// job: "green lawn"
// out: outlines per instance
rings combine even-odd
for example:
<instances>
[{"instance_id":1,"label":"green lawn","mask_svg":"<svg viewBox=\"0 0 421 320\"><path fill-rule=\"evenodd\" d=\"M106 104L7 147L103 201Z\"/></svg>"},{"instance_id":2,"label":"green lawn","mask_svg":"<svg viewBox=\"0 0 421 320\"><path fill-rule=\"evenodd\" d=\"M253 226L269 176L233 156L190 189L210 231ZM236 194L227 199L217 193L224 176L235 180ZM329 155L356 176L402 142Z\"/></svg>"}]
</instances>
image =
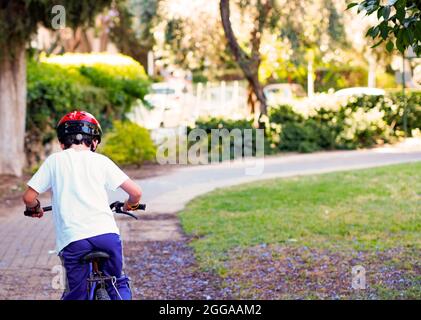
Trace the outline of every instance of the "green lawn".
<instances>
[{"instance_id":1,"label":"green lawn","mask_svg":"<svg viewBox=\"0 0 421 320\"><path fill-rule=\"evenodd\" d=\"M305 247L338 251L349 250L380 251L398 247L418 251L421 247L421 162L409 164L396 165L372 169L271 180L218 190L193 200L181 214L181 223L186 233L192 236L191 244L201 267L216 270L224 275L224 261L229 260L229 253L232 249L247 248L262 244L289 247Z\"/></svg>"}]
</instances>

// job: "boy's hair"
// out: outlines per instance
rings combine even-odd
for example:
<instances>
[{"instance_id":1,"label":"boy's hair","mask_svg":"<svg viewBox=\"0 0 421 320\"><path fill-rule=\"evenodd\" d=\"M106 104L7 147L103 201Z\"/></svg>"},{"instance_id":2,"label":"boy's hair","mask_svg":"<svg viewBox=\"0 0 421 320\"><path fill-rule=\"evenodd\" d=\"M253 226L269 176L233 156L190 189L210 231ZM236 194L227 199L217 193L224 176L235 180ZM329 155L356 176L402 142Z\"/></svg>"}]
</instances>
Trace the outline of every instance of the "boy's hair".
<instances>
[{"instance_id":1,"label":"boy's hair","mask_svg":"<svg viewBox=\"0 0 421 320\"><path fill-rule=\"evenodd\" d=\"M98 141L98 139L97 138L90 135L82 134L70 134L72 135L67 135L61 138L59 141L64 145L64 149L66 149L70 148L73 144L78 145L83 144L88 147L93 151L94 146L93 145L93 141Z\"/></svg>"}]
</instances>

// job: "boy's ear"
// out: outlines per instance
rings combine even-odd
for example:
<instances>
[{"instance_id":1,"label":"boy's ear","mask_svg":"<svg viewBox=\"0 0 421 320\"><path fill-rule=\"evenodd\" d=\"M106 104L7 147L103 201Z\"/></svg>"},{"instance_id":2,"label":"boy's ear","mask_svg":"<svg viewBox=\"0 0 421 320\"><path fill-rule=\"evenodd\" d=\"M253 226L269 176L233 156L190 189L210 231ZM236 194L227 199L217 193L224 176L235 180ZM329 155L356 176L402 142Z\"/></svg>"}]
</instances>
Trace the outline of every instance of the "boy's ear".
<instances>
[{"instance_id":1,"label":"boy's ear","mask_svg":"<svg viewBox=\"0 0 421 320\"><path fill-rule=\"evenodd\" d=\"M98 140L97 139L93 139L95 140L92 140L91 151L94 151L95 152L97 148L98 144Z\"/></svg>"},{"instance_id":2,"label":"boy's ear","mask_svg":"<svg viewBox=\"0 0 421 320\"><path fill-rule=\"evenodd\" d=\"M64 144L60 143L60 146L63 151L65 148Z\"/></svg>"}]
</instances>

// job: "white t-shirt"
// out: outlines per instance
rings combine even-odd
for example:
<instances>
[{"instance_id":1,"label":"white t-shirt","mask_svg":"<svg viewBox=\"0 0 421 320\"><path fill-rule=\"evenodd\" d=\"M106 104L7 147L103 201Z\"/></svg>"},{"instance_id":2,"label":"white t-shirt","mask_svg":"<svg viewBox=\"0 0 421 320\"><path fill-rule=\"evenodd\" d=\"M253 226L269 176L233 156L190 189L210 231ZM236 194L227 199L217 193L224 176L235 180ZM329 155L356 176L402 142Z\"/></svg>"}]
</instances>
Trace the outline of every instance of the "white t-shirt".
<instances>
[{"instance_id":1,"label":"white t-shirt","mask_svg":"<svg viewBox=\"0 0 421 320\"><path fill-rule=\"evenodd\" d=\"M78 151L71 148L53 154L48 157L28 183L28 185L40 194L52 188L52 204L56 235L56 248L57 254L71 242L107 233L119 233L113 214L108 203L107 189L114 191L129 178L115 163L105 156L88 150Z\"/></svg>"}]
</instances>

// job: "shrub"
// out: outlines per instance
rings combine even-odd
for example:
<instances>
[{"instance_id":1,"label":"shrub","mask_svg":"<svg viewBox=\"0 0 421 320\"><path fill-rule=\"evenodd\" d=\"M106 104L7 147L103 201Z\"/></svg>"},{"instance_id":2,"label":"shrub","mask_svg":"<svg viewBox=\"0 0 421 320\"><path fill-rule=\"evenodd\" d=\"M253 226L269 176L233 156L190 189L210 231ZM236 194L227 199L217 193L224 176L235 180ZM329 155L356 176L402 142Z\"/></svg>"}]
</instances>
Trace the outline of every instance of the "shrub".
<instances>
[{"instance_id":1,"label":"shrub","mask_svg":"<svg viewBox=\"0 0 421 320\"><path fill-rule=\"evenodd\" d=\"M141 79L132 79L119 76L112 72L108 72L108 70L98 69L95 67L80 66L80 73L88 79L92 85L99 87L105 90L108 99L113 108L113 110L117 118L122 118L125 113L129 112L132 106L136 101L138 99L143 99L147 92L148 87L146 82Z\"/></svg>"},{"instance_id":2,"label":"shrub","mask_svg":"<svg viewBox=\"0 0 421 320\"><path fill-rule=\"evenodd\" d=\"M256 155L256 130L253 126L252 120L228 120L220 118L213 118L206 118L198 119L195 124L195 128L199 128L205 130L208 135L208 152L210 157L211 152L219 152L220 156L220 159L222 159L223 149L224 147L222 143L220 143L216 146L216 150L211 150L211 129L226 129L230 132L234 129L238 129L241 131L243 139L241 147L241 155L244 156L245 147L252 147L252 155ZM252 138L251 145L245 146L244 139L244 129L252 129ZM230 159L234 159L235 154L234 150L240 146L235 146L234 139L230 138ZM264 144L264 151L266 154L271 152L269 142L265 137ZM189 127L187 132L189 133L193 128ZM190 142L190 146L196 142Z\"/></svg>"},{"instance_id":3,"label":"shrub","mask_svg":"<svg viewBox=\"0 0 421 320\"><path fill-rule=\"evenodd\" d=\"M127 121L122 122L117 120L113 125L113 129L106 134L104 138L104 142L99 151L120 165L135 165L139 167L146 161L151 161L155 159L156 149L151 138L148 130L134 123Z\"/></svg>"},{"instance_id":4,"label":"shrub","mask_svg":"<svg viewBox=\"0 0 421 320\"><path fill-rule=\"evenodd\" d=\"M351 110L345 107L340 110L343 125L342 132L340 132L337 141L338 147L341 148L352 149L372 146L376 144L382 143L390 140L389 128L383 118L385 113L376 108L368 110L358 109L352 112L346 112Z\"/></svg>"},{"instance_id":5,"label":"shrub","mask_svg":"<svg viewBox=\"0 0 421 320\"><path fill-rule=\"evenodd\" d=\"M28 64L28 79L26 130L25 147L28 160L30 166L35 165L44 155L44 146L52 141L55 137L55 127L59 120L65 113L73 109L82 108L98 117L99 121L103 120L103 112L111 107L108 101L104 90L90 85L88 81L77 72L56 65L52 65L30 61Z\"/></svg>"},{"instance_id":6,"label":"shrub","mask_svg":"<svg viewBox=\"0 0 421 320\"><path fill-rule=\"evenodd\" d=\"M311 126L309 126L304 122L286 122L282 127L280 139L279 149L286 151L296 151L311 152L320 149L317 143L317 139L316 134Z\"/></svg>"},{"instance_id":7,"label":"shrub","mask_svg":"<svg viewBox=\"0 0 421 320\"><path fill-rule=\"evenodd\" d=\"M67 53L63 55L54 55L47 58L41 58L42 61L51 65L60 66L83 77L88 84L94 87L102 89L109 104L106 109L100 111L104 116L102 120L106 128L111 126L112 120L119 119L124 119L125 115L137 101L139 99L143 100L144 96L148 93L149 85L150 84L143 67L136 61L130 57L119 54L111 54L101 53L93 54Z\"/></svg>"},{"instance_id":8,"label":"shrub","mask_svg":"<svg viewBox=\"0 0 421 320\"><path fill-rule=\"evenodd\" d=\"M269 108L268 113L268 115L270 122L280 124L288 122L301 122L304 120L303 116L294 111L292 107L288 105L280 105L276 107Z\"/></svg>"},{"instance_id":9,"label":"shrub","mask_svg":"<svg viewBox=\"0 0 421 320\"><path fill-rule=\"evenodd\" d=\"M314 107L304 116L296 113L291 107L285 106L281 106L270 109L269 114L270 129L268 135L271 141L279 150L309 152L320 150L345 149L353 149L363 147L368 147L383 141L388 141L390 137L390 130L384 118L385 112L378 107L374 105L369 108L358 106L359 100L356 104L350 103L332 108L326 108L318 106Z\"/></svg>"},{"instance_id":10,"label":"shrub","mask_svg":"<svg viewBox=\"0 0 421 320\"><path fill-rule=\"evenodd\" d=\"M114 55L98 54L67 54L62 56L54 56L47 58L42 58L40 62L28 61L27 72L28 89L27 96L27 128L25 145L29 166L34 165L44 157L44 147L55 138L55 127L57 123L64 114L76 109L83 109L93 114L101 123L102 127L106 132L111 126L113 120L124 119L126 113L136 103L138 99L142 99L147 92L149 83L142 66L130 58L117 54L119 65L103 62L107 59L112 62Z\"/></svg>"},{"instance_id":11,"label":"shrub","mask_svg":"<svg viewBox=\"0 0 421 320\"><path fill-rule=\"evenodd\" d=\"M297 108L301 113L296 112L292 106L286 105L281 105L269 108L267 118L265 122L265 153L267 154L283 151L313 152L319 150L351 149L368 147L386 142L393 142L396 138L403 135L403 118L405 106L407 111L407 128L409 133L417 134L421 128L421 92L414 91L407 94L404 101L401 93L390 93L385 96L356 96L344 100L327 95L322 96L317 99L310 100ZM242 130L253 128L251 121L245 120L233 121L216 118L198 120L195 126L206 130L209 137L211 129L226 128L230 130L238 128ZM233 142L229 147L233 149Z\"/></svg>"},{"instance_id":12,"label":"shrub","mask_svg":"<svg viewBox=\"0 0 421 320\"><path fill-rule=\"evenodd\" d=\"M242 129L240 130L249 129L253 129L252 120L248 120L244 119L240 120L232 120L220 118L210 117L212 118L202 118L198 119L195 123L195 128L200 128L204 130L208 133L211 133L211 129L220 129L225 128L229 130L236 129ZM189 132L192 128L189 128L188 131Z\"/></svg>"},{"instance_id":13,"label":"shrub","mask_svg":"<svg viewBox=\"0 0 421 320\"><path fill-rule=\"evenodd\" d=\"M366 96L354 97L349 100L347 107L354 111L361 108L366 111L376 109L384 113L383 119L392 132L393 135L398 136L403 135L404 127L404 110L406 107L407 119L407 128L409 133L414 129L421 128L421 92L419 91L408 92L404 98L400 92L393 92L383 96Z\"/></svg>"}]
</instances>

